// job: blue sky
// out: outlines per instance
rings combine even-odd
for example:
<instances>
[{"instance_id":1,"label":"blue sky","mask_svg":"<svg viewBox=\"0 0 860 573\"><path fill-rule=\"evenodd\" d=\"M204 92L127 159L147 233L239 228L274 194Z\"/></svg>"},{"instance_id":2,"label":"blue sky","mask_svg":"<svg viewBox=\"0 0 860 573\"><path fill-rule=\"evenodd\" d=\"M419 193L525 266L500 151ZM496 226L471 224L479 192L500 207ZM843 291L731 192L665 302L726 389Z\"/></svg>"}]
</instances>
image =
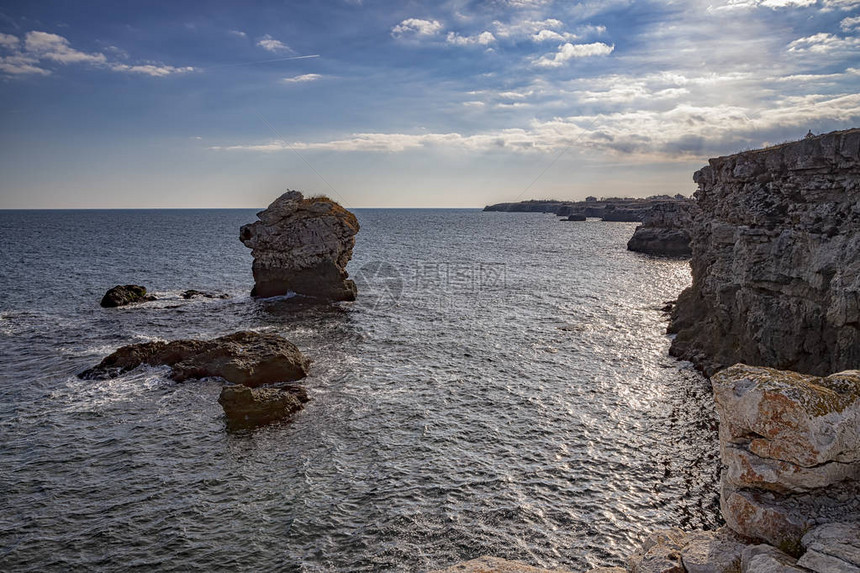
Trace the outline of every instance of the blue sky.
<instances>
[{"instance_id":1,"label":"blue sky","mask_svg":"<svg viewBox=\"0 0 860 573\"><path fill-rule=\"evenodd\" d=\"M692 173L712 157L817 133L858 126L860 118L860 0L685 0L653 1L453 0L438 2L355 0L311 2L0 2L0 208L263 207L286 188L327 194L349 206L475 206L515 199L692 193Z\"/></svg>"}]
</instances>

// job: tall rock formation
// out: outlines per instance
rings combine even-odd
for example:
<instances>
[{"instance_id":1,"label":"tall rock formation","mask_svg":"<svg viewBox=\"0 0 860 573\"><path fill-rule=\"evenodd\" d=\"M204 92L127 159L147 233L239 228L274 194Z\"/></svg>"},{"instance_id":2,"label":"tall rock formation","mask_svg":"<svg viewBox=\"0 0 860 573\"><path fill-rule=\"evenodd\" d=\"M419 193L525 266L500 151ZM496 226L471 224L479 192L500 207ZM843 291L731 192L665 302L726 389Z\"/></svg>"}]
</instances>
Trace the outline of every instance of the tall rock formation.
<instances>
[{"instance_id":1,"label":"tall rock formation","mask_svg":"<svg viewBox=\"0 0 860 573\"><path fill-rule=\"evenodd\" d=\"M692 286L680 295L669 331L676 335L670 353L695 363L709 375L726 366L741 362L821 375L860 367L860 168L860 129L851 129L759 150L713 159L693 176L699 187L695 195L701 212L692 224Z\"/></svg>"},{"instance_id":2,"label":"tall rock formation","mask_svg":"<svg viewBox=\"0 0 860 573\"><path fill-rule=\"evenodd\" d=\"M252 268L255 281L251 296L266 297L282 295L292 292L309 297L329 301L354 301L357 293L355 283L347 278L346 266L351 257L359 225L355 216L337 203L325 197L305 199L299 191L289 191L275 200L267 209L258 213L259 221L240 227L240 240L251 249L254 260Z\"/></svg>"}]
</instances>

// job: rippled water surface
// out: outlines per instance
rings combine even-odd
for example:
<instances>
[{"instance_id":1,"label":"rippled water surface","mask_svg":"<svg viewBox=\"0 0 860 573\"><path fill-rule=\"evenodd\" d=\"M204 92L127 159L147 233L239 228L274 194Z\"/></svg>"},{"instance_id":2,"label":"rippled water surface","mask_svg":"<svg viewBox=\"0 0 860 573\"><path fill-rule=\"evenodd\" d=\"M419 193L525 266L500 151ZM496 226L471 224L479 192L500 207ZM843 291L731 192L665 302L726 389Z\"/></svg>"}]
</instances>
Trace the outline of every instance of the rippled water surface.
<instances>
[{"instance_id":1,"label":"rippled water surface","mask_svg":"<svg viewBox=\"0 0 860 573\"><path fill-rule=\"evenodd\" d=\"M311 309L286 299L251 300L250 252L238 241L238 226L255 220L252 210L0 212L0 571L141 570L423 571L486 554L578 571L621 562L648 530L663 526L710 527L717 523L715 420L707 383L687 365L668 358L663 305L690 282L687 262L648 258L625 250L633 223L560 223L551 215L449 210L358 210L362 228L349 269L361 289L358 302ZM124 343L222 335L242 329L278 332L293 341L315 362L305 383L312 399L294 421L243 433L228 433L217 398L222 383L215 379L178 384L166 379L164 369L140 369L112 381L82 381L73 376ZM97 303L109 286L142 283L160 298L156 303L121 309L101 309ZM189 288L230 293L228 300L182 300L178 293Z\"/></svg>"}]
</instances>

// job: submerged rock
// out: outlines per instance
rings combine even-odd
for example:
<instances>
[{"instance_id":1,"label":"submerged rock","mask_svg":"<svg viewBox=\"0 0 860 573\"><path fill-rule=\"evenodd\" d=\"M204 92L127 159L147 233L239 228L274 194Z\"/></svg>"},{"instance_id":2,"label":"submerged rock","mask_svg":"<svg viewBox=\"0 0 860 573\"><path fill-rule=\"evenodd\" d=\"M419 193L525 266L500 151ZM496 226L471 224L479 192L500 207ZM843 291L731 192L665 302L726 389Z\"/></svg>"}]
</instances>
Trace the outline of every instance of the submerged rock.
<instances>
[{"instance_id":1,"label":"submerged rock","mask_svg":"<svg viewBox=\"0 0 860 573\"><path fill-rule=\"evenodd\" d=\"M226 299L230 297L230 295L223 293L214 293L190 289L181 293L181 297L185 299L191 299L197 297L207 298L214 299Z\"/></svg>"},{"instance_id":2,"label":"submerged rock","mask_svg":"<svg viewBox=\"0 0 860 573\"><path fill-rule=\"evenodd\" d=\"M727 525L741 535L765 541L790 554L799 555L803 535L816 524L860 519L860 371L847 371L824 378L739 364L718 373L712 379L716 405L720 418L720 445L722 462L721 509Z\"/></svg>"},{"instance_id":3,"label":"submerged rock","mask_svg":"<svg viewBox=\"0 0 860 573\"><path fill-rule=\"evenodd\" d=\"M303 387L294 385L275 388L251 388L241 385L232 385L223 387L218 400L224 410L230 429L250 428L285 419L302 408L308 400L307 394Z\"/></svg>"},{"instance_id":4,"label":"submerged rock","mask_svg":"<svg viewBox=\"0 0 860 573\"><path fill-rule=\"evenodd\" d=\"M699 187L695 194L700 211L692 223L692 286L681 294L669 331L676 334L671 347L671 354L692 361L709 375L726 366L740 362L821 375L860 367L860 236L860 128L822 135L770 148L713 159L693 176Z\"/></svg>"},{"instance_id":5,"label":"submerged rock","mask_svg":"<svg viewBox=\"0 0 860 573\"><path fill-rule=\"evenodd\" d=\"M153 295L148 295L145 287L138 285L117 285L106 292L100 303L101 307L109 308L123 306L134 303L153 301L157 298Z\"/></svg>"},{"instance_id":6,"label":"submerged rock","mask_svg":"<svg viewBox=\"0 0 860 573\"><path fill-rule=\"evenodd\" d=\"M179 340L171 342L151 342L124 346L104 359L100 364L79 374L79 378L95 380L113 378L142 365L158 366L165 365L172 366L168 377L179 382L194 378L220 377L231 383L253 387L281 382L295 381L306 376L309 363L296 346L287 340L275 334L244 331L210 340Z\"/></svg>"},{"instance_id":7,"label":"submerged rock","mask_svg":"<svg viewBox=\"0 0 860 573\"><path fill-rule=\"evenodd\" d=\"M329 301L354 301L357 293L355 283L348 279L346 267L351 257L359 225L355 216L337 203L325 197L306 198L298 191L289 191L278 198L265 210L258 213L259 221L243 226L240 231L240 240L252 250L255 285L251 294L257 297L269 297L283 295L291 292L313 298Z\"/></svg>"}]
</instances>

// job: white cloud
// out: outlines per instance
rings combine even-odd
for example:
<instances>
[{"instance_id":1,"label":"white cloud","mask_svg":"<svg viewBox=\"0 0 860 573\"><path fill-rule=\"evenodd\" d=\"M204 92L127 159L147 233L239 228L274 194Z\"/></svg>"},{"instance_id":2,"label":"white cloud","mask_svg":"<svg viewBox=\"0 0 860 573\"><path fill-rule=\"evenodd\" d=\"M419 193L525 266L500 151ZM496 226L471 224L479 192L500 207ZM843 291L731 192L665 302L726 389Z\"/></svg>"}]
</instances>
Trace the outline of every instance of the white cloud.
<instances>
[{"instance_id":1,"label":"white cloud","mask_svg":"<svg viewBox=\"0 0 860 573\"><path fill-rule=\"evenodd\" d=\"M274 53L279 53L292 52L293 50L288 46L268 34L266 34L257 41L257 46Z\"/></svg>"},{"instance_id":2,"label":"white cloud","mask_svg":"<svg viewBox=\"0 0 860 573\"><path fill-rule=\"evenodd\" d=\"M506 24L499 21L494 21L493 24L497 35L502 38L515 37L523 37L535 34L542 30L558 30L564 27L564 23L558 19L551 18L542 20L533 20L529 19L521 20Z\"/></svg>"},{"instance_id":3,"label":"white cloud","mask_svg":"<svg viewBox=\"0 0 860 573\"><path fill-rule=\"evenodd\" d=\"M835 52L850 52L855 50L860 44L860 38L855 37L841 38L833 34L827 33L819 33L814 35L798 39L791 42L788 46L788 51L798 53L809 53L821 55L826 54L831 54Z\"/></svg>"},{"instance_id":4,"label":"white cloud","mask_svg":"<svg viewBox=\"0 0 860 573\"><path fill-rule=\"evenodd\" d=\"M281 81L284 83L305 83L315 81L321 79L323 76L319 74L311 73L307 74L299 75L287 78L283 78Z\"/></svg>"},{"instance_id":5,"label":"white cloud","mask_svg":"<svg viewBox=\"0 0 860 573\"><path fill-rule=\"evenodd\" d=\"M538 67L553 68L562 66L570 60L575 58L605 55L612 53L614 49L614 45L610 45L600 42L586 44L576 44L566 43L559 47L557 53L547 54L534 61L533 64Z\"/></svg>"},{"instance_id":6,"label":"white cloud","mask_svg":"<svg viewBox=\"0 0 860 573\"><path fill-rule=\"evenodd\" d=\"M782 129L798 130L799 137L811 125L827 120L847 123L860 119L860 94L852 93L832 96L817 94L784 98L773 102L773 106L757 111L743 107L728 105L698 106L679 104L665 110L636 110L555 118L545 121L533 121L528 128L501 129L466 135L454 132L442 133L358 133L346 138L322 142L296 142L291 144L281 141L247 145L217 146L212 150L274 152L288 149L379 152L400 152L424 148L441 147L462 149L480 152L498 150L527 151L552 151L572 146L619 154L647 157L658 157L663 161L683 161L708 154L710 150L733 145L759 145L766 134Z\"/></svg>"},{"instance_id":7,"label":"white cloud","mask_svg":"<svg viewBox=\"0 0 860 573\"><path fill-rule=\"evenodd\" d=\"M0 72L10 75L49 75L52 71L46 67L46 63L59 63L65 65L79 64L119 72L161 77L177 73L193 72L194 67L176 67L153 62L132 65L113 61L101 52L83 52L72 48L68 39L55 34L39 31L30 31L24 36L23 43L16 35L0 34L0 46L14 53L0 58ZM114 57L128 57L123 51L113 46L109 46L104 49Z\"/></svg>"},{"instance_id":8,"label":"white cloud","mask_svg":"<svg viewBox=\"0 0 860 573\"><path fill-rule=\"evenodd\" d=\"M568 32L560 33L553 30L542 29L531 37L533 41L539 43L549 41L566 42L578 39L577 35Z\"/></svg>"},{"instance_id":9,"label":"white cloud","mask_svg":"<svg viewBox=\"0 0 860 573\"><path fill-rule=\"evenodd\" d=\"M108 67L113 71L135 74L147 75L153 77L163 77L174 74L181 73L189 73L196 69L190 66L184 67L176 67L167 65L153 64L130 65L119 63L111 63Z\"/></svg>"},{"instance_id":10,"label":"white cloud","mask_svg":"<svg viewBox=\"0 0 860 573\"><path fill-rule=\"evenodd\" d=\"M853 9L860 6L860 0L823 0L824 10L841 10L845 11Z\"/></svg>"},{"instance_id":11,"label":"white cloud","mask_svg":"<svg viewBox=\"0 0 860 573\"><path fill-rule=\"evenodd\" d=\"M19 40L16 36L9 34L0 33L0 47L7 49L16 49L19 44Z\"/></svg>"},{"instance_id":12,"label":"white cloud","mask_svg":"<svg viewBox=\"0 0 860 573\"><path fill-rule=\"evenodd\" d=\"M245 32L237 30L229 30L228 33L229 34L234 36L244 38L248 36Z\"/></svg>"},{"instance_id":13,"label":"white cloud","mask_svg":"<svg viewBox=\"0 0 860 573\"><path fill-rule=\"evenodd\" d=\"M492 33L487 31L485 31L477 35L471 36L461 36L453 32L449 32L445 40L450 44L461 46L474 45L481 45L486 46L496 41L496 39Z\"/></svg>"},{"instance_id":14,"label":"white cloud","mask_svg":"<svg viewBox=\"0 0 860 573\"><path fill-rule=\"evenodd\" d=\"M69 41L61 36L45 32L31 31L26 34L24 41L24 50L35 57L54 61L65 64L74 63L104 64L108 60L103 53L86 53L71 48Z\"/></svg>"},{"instance_id":15,"label":"white cloud","mask_svg":"<svg viewBox=\"0 0 860 573\"><path fill-rule=\"evenodd\" d=\"M860 28L860 16L856 17L849 17L845 18L840 22L840 26L843 31L847 32L855 29Z\"/></svg>"},{"instance_id":16,"label":"white cloud","mask_svg":"<svg viewBox=\"0 0 860 573\"><path fill-rule=\"evenodd\" d=\"M443 25L438 20L426 20L414 18L410 18L404 20L392 28L391 35L396 38L409 35L422 36L432 36L438 33L443 29Z\"/></svg>"}]
</instances>

